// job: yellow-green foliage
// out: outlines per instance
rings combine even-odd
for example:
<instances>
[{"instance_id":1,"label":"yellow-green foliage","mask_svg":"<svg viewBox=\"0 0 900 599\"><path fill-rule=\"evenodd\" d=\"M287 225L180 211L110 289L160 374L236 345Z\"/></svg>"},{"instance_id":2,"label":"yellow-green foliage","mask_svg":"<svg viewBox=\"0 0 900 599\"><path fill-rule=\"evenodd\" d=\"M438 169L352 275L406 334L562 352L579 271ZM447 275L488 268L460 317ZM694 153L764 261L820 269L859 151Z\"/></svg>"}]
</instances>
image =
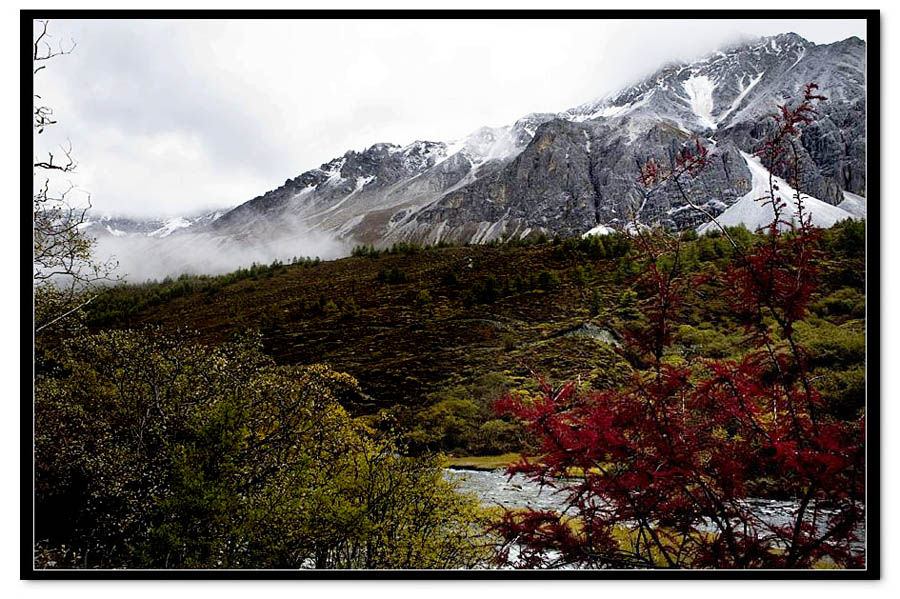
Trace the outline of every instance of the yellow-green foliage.
<instances>
[{"instance_id":1,"label":"yellow-green foliage","mask_svg":"<svg viewBox=\"0 0 900 599\"><path fill-rule=\"evenodd\" d=\"M797 323L796 332L799 343L805 347L810 357L810 365L814 367L821 366L852 365L862 363L865 359L865 336L864 323L860 321L851 321L841 325L837 325L826 321L819 321L814 324L806 322Z\"/></svg>"},{"instance_id":2,"label":"yellow-green foliage","mask_svg":"<svg viewBox=\"0 0 900 599\"><path fill-rule=\"evenodd\" d=\"M684 357L693 357L700 356L712 358L723 358L732 355L740 346L741 338L739 334L730 336L711 328L697 327L685 324L678 327L673 340Z\"/></svg>"},{"instance_id":3,"label":"yellow-green foliage","mask_svg":"<svg viewBox=\"0 0 900 599\"><path fill-rule=\"evenodd\" d=\"M359 387L353 378L324 366L278 367L259 351L258 338L244 338L216 349L188 343L182 337L113 331L69 341L53 355L56 371L36 380L36 496L39 539L51 547L67 546L63 565L153 567L405 568L468 567L485 562L489 548L476 500L458 494L443 480L440 462L399 456L390 442L369 437L367 428L352 422L336 397Z\"/></svg>"},{"instance_id":4,"label":"yellow-green foliage","mask_svg":"<svg viewBox=\"0 0 900 599\"><path fill-rule=\"evenodd\" d=\"M845 287L840 289L816 302L812 307L818 312L823 315L832 316L845 316L855 318L863 318L865 315L865 296L859 290Z\"/></svg>"},{"instance_id":5,"label":"yellow-green foliage","mask_svg":"<svg viewBox=\"0 0 900 599\"><path fill-rule=\"evenodd\" d=\"M518 423L500 418L493 412L493 403L502 397L513 381L500 373L488 373L476 378L467 384L454 386L429 396L427 405L417 410L398 406L382 413L382 418L388 418L404 431L401 437L407 448L415 452L425 450L485 454L494 454L523 448L524 429Z\"/></svg>"},{"instance_id":6,"label":"yellow-green foliage","mask_svg":"<svg viewBox=\"0 0 900 599\"><path fill-rule=\"evenodd\" d=\"M865 333L864 322L860 320L851 320L839 325L820 319L812 319L808 322L800 323L796 328L797 339L807 352L815 383L830 411L839 417L849 419L856 418L864 410L866 381L865 372Z\"/></svg>"}]
</instances>

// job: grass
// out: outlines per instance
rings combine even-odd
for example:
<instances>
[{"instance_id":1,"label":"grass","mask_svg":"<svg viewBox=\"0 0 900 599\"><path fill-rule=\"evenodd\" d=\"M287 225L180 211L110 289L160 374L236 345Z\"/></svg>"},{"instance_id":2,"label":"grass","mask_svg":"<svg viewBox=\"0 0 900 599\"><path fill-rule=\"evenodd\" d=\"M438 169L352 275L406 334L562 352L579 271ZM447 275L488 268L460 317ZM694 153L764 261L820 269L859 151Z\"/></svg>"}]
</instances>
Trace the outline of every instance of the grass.
<instances>
[{"instance_id":1,"label":"grass","mask_svg":"<svg viewBox=\"0 0 900 599\"><path fill-rule=\"evenodd\" d=\"M499 455L465 456L445 456L446 458L448 467L461 469L486 471L493 470L504 469L510 464L519 462L523 454L511 452ZM584 470L580 468L571 468L566 472L566 477L571 478L579 478L584 477ZM595 474L601 474L600 468L592 468L591 472ZM606 464L605 468L612 465Z\"/></svg>"},{"instance_id":2,"label":"grass","mask_svg":"<svg viewBox=\"0 0 900 599\"><path fill-rule=\"evenodd\" d=\"M521 453L504 453L506 454L491 456L447 456L448 465L452 468L468 469L473 470L490 470L505 469L509 464L520 461Z\"/></svg>"}]
</instances>

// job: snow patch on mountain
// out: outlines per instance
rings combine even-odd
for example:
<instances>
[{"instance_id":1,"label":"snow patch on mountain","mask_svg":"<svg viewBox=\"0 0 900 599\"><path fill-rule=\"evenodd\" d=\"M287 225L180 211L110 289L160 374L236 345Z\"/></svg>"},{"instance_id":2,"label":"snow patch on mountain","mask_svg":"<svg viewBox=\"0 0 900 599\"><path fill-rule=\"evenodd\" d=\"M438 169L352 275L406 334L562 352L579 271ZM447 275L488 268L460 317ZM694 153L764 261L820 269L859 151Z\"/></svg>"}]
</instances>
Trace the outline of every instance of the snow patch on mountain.
<instances>
[{"instance_id":1,"label":"snow patch on mountain","mask_svg":"<svg viewBox=\"0 0 900 599\"><path fill-rule=\"evenodd\" d=\"M744 81L746 80L747 74L742 75L740 78L740 92L726 111L717 117L717 121L720 122L724 121L727 116L740 107L741 103L748 94L761 79L765 73L763 72L754 77L750 75L750 80L749 84L745 86Z\"/></svg>"},{"instance_id":2,"label":"snow patch on mountain","mask_svg":"<svg viewBox=\"0 0 900 599\"><path fill-rule=\"evenodd\" d=\"M801 46L798 55L798 57L795 61L787 70L788 71L792 70L806 55L806 48Z\"/></svg>"},{"instance_id":3,"label":"snow patch on mountain","mask_svg":"<svg viewBox=\"0 0 900 599\"><path fill-rule=\"evenodd\" d=\"M765 198L769 198L769 172L754 155L740 152L752 175L752 190L715 218L721 226L736 226L742 224L752 231L766 228L774 219L774 211L771 202L767 202ZM816 198L803 195L803 210L806 215L811 215L813 225L821 227L829 227L840 221L855 217L850 212L839 207L831 205ZM799 220L794 197L795 191L785 180L776 176L773 180L777 188L774 192L776 197L786 205L782 220L798 224ZM714 223L707 223L696 229L702 234L718 228ZM786 229L788 225L782 224L779 228Z\"/></svg>"},{"instance_id":4,"label":"snow patch on mountain","mask_svg":"<svg viewBox=\"0 0 900 599\"><path fill-rule=\"evenodd\" d=\"M368 184L374 180L377 176L371 175L370 176L358 177L356 181L356 186L354 191L357 192L361 190Z\"/></svg>"},{"instance_id":5,"label":"snow patch on mountain","mask_svg":"<svg viewBox=\"0 0 900 599\"><path fill-rule=\"evenodd\" d=\"M599 235L607 235L613 233L614 229L608 227L603 225L598 225L593 228L589 230L582 234L582 238L586 238L590 236Z\"/></svg>"},{"instance_id":6,"label":"snow patch on mountain","mask_svg":"<svg viewBox=\"0 0 900 599\"><path fill-rule=\"evenodd\" d=\"M713 118L712 113L714 103L712 94L716 86L706 75L693 75L684 81L682 85L688 96L691 109L698 118L700 124L706 128L716 129L717 125L717 121Z\"/></svg>"},{"instance_id":7,"label":"snow patch on mountain","mask_svg":"<svg viewBox=\"0 0 900 599\"><path fill-rule=\"evenodd\" d=\"M152 237L164 238L169 236L175 231L179 229L190 227L192 223L187 219L183 217L177 217L168 221L161 227L147 234Z\"/></svg>"},{"instance_id":8,"label":"snow patch on mountain","mask_svg":"<svg viewBox=\"0 0 900 599\"><path fill-rule=\"evenodd\" d=\"M652 89L638 100L620 105L610 104L603 104L591 112L584 114L577 114L570 116L566 114L567 119L576 122L581 122L601 118L612 118L621 117L631 113L648 104L655 91Z\"/></svg>"},{"instance_id":9,"label":"snow patch on mountain","mask_svg":"<svg viewBox=\"0 0 900 599\"><path fill-rule=\"evenodd\" d=\"M313 182L307 186L301 189L300 191L293 195L291 199L296 201L311 193L316 190L316 186ZM219 217L215 217L217 218L213 220L215 220Z\"/></svg>"},{"instance_id":10,"label":"snow patch on mountain","mask_svg":"<svg viewBox=\"0 0 900 599\"><path fill-rule=\"evenodd\" d=\"M505 160L519 154L523 148L517 144L510 127L505 126L500 128L483 127L475 131L465 140L463 152L470 160L475 168L492 160Z\"/></svg>"},{"instance_id":11,"label":"snow patch on mountain","mask_svg":"<svg viewBox=\"0 0 900 599\"><path fill-rule=\"evenodd\" d=\"M866 219L866 198L844 190L843 192L844 200L836 206L846 211L858 218L862 219Z\"/></svg>"},{"instance_id":12,"label":"snow patch on mountain","mask_svg":"<svg viewBox=\"0 0 900 599\"><path fill-rule=\"evenodd\" d=\"M328 179L321 186L327 186L337 184L344 180L340 173L347 161L346 157L342 157L342 158L330 161L328 164L322 165L321 170L328 175Z\"/></svg>"}]
</instances>

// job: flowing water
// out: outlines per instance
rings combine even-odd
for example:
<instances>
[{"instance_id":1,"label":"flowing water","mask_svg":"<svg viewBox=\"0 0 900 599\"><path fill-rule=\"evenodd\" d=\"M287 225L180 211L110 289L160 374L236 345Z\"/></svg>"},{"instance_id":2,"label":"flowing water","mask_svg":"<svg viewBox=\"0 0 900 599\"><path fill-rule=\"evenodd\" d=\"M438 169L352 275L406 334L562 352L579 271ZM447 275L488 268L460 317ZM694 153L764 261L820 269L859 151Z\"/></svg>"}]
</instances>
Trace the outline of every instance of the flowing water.
<instances>
[{"instance_id":1,"label":"flowing water","mask_svg":"<svg viewBox=\"0 0 900 599\"><path fill-rule=\"evenodd\" d=\"M540 510L566 510L566 492L547 487L542 487L519 473L510 477L502 470L479 470L445 469L445 478L457 483L460 491L475 494L484 505L501 507L510 509L529 508ZM768 525L781 526L790 525L796 517L799 507L798 502L755 498L745 500L745 504L755 516ZM861 539L856 548L861 552L865 550L865 535L862 529L856 532ZM564 485L566 480L560 480L560 486Z\"/></svg>"}]
</instances>

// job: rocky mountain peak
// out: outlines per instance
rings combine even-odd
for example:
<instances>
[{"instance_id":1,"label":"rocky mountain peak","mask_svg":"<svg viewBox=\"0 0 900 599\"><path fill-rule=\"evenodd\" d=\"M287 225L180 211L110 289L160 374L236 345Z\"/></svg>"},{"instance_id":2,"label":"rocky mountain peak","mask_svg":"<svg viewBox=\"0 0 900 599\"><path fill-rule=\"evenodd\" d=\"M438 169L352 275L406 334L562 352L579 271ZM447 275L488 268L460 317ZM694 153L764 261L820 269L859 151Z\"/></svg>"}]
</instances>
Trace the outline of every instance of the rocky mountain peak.
<instances>
[{"instance_id":1,"label":"rocky mountain peak","mask_svg":"<svg viewBox=\"0 0 900 599\"><path fill-rule=\"evenodd\" d=\"M778 105L796 97L807 82L816 82L828 100L819 107L819 117L802 135L805 191L821 201L823 218L832 219L846 213L839 205L851 200L854 215L865 214L865 71L866 43L856 38L819 46L792 32L733 43L693 62L673 61L614 93L557 113L529 113L508 126L480 127L464 138L450 142L418 140L404 146L381 142L333 159L203 225L217 235L246 239L263 239L310 230L352 243L384 245L403 240L430 242L445 240L479 242L540 232L571 235L623 226L632 218L680 229L702 225L700 217L667 189L647 190L637 183L638 166L650 158L669 164L684 144L702 142L712 154L712 165L691 190L710 213L751 221L759 215L736 215L732 207L750 210L754 203L746 197L758 187L759 166L751 160L766 133L765 117Z\"/></svg>"}]
</instances>

